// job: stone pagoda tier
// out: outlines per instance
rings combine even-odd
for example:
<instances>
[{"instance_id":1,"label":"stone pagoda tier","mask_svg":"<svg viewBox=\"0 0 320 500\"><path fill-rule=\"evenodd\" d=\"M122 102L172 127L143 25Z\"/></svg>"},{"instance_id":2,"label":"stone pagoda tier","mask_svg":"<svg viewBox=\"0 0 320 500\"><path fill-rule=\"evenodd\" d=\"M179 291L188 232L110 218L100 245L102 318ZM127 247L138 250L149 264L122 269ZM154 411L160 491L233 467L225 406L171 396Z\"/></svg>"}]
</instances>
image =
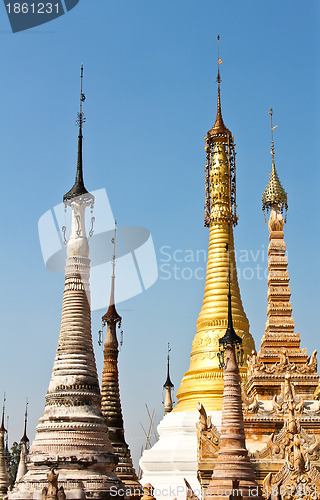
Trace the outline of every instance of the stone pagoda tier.
<instances>
[{"instance_id":1,"label":"stone pagoda tier","mask_svg":"<svg viewBox=\"0 0 320 500\"><path fill-rule=\"evenodd\" d=\"M101 397L92 343L89 277L90 268L89 249L85 226L85 209L94 203L94 197L84 188L82 166L82 134L83 114L80 106L79 121L78 160L75 185L63 198L65 204L72 208L72 225L67 247L67 256L65 270L65 287L63 297L61 329L51 378L45 401L45 408L36 430L36 436L31 446L27 461L27 472L15 485L14 489L9 493L9 499L26 500L41 497L41 492L47 485L47 475L53 468L59 475L59 483L63 488L67 498L105 500L121 496L117 492L123 490L123 485L115 473L117 460L108 436L108 430L101 412ZM81 103L85 99L81 91Z\"/></svg>"},{"instance_id":2,"label":"stone pagoda tier","mask_svg":"<svg viewBox=\"0 0 320 500\"><path fill-rule=\"evenodd\" d=\"M119 385L118 358L119 352L116 328L121 326L121 317L116 310L114 293L115 285L115 251L113 258L113 273L111 283L110 305L102 320L103 327L107 325L107 329L106 338L104 344L104 362L101 387L101 408L108 430L108 435L116 455L118 459L118 463L115 471L117 475L123 482L128 493L130 490L130 497L134 499L140 498L143 492L133 466L130 449L125 440ZM116 243L116 237L113 238L114 248Z\"/></svg>"},{"instance_id":3,"label":"stone pagoda tier","mask_svg":"<svg viewBox=\"0 0 320 500\"><path fill-rule=\"evenodd\" d=\"M242 386L242 393L244 412L244 419L248 450L251 454L258 480L261 486L270 472L271 476L265 484L287 485L285 477L281 476L289 465L287 460L289 455L296 453L303 447L303 452L316 468L319 467L320 431L320 404L317 399L319 379L317 368L316 350L309 358L305 348L300 348L300 335L294 331L294 322L290 300L289 277L287 267L286 248L284 240L284 221L283 213L287 208L287 196L279 180L274 161L274 146L272 137L272 168L269 183L263 195L263 209L270 212L268 227L270 232L268 253L269 257L267 324L258 355L254 350L248 358L248 377L246 386Z\"/></svg>"}]
</instances>

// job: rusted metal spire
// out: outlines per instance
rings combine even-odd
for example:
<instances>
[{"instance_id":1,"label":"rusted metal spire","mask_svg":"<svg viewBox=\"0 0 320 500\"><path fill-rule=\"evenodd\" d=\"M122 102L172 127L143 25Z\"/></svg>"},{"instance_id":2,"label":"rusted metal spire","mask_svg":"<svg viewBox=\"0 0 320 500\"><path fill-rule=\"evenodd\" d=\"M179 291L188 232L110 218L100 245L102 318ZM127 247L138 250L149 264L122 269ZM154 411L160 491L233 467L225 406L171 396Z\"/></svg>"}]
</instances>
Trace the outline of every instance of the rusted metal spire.
<instances>
[{"instance_id":1,"label":"rusted metal spire","mask_svg":"<svg viewBox=\"0 0 320 500\"><path fill-rule=\"evenodd\" d=\"M113 321L116 323L121 323L121 317L118 313L116 309L115 302L115 278L116 256L116 245L117 225L117 221L115 221L114 237L112 239L113 249L112 266L111 287L109 307L105 314L102 318L103 326L105 326L108 321Z\"/></svg>"}]
</instances>

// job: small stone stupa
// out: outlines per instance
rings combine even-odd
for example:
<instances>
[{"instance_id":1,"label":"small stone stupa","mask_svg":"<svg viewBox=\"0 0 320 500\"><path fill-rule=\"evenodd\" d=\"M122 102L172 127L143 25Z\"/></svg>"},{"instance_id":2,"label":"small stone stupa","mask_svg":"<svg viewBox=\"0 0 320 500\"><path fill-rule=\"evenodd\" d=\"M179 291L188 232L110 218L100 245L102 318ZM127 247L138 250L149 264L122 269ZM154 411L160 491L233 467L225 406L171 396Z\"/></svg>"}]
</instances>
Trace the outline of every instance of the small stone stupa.
<instances>
[{"instance_id":1,"label":"small stone stupa","mask_svg":"<svg viewBox=\"0 0 320 500\"><path fill-rule=\"evenodd\" d=\"M82 89L83 68L81 68L81 97L80 101L77 172L74 186L63 198L65 205L71 207L72 215L71 231L67 245L67 255L65 271L65 287L63 297L61 328L52 374L46 397L44 413L40 419L27 461L27 471L9 494L9 499L26 500L40 497L42 489L47 486L47 474L52 468L59 473L59 483L63 488L67 498L78 499L89 498L93 500L105 500L118 497L119 489L123 489L123 485L114 472L117 460L108 436L108 430L101 412L101 397L92 343L89 277L90 270L89 249L85 225L85 209L94 204L94 197L85 188L83 180L82 149L82 129L84 121L82 110L82 104L85 99Z\"/></svg>"},{"instance_id":2,"label":"small stone stupa","mask_svg":"<svg viewBox=\"0 0 320 500\"><path fill-rule=\"evenodd\" d=\"M20 442L21 444L21 448L20 457L16 478L16 482L17 482L26 474L27 470L27 464L26 466L28 452L29 440L27 436L27 427L28 405L28 400L26 403L25 415L24 428L24 432Z\"/></svg>"},{"instance_id":3,"label":"small stone stupa","mask_svg":"<svg viewBox=\"0 0 320 500\"><path fill-rule=\"evenodd\" d=\"M229 259L229 280L228 303L228 325L225 335L219 339L220 348L219 357L220 366L224 368L224 384L220 442L217 458L213 471L213 476L208 486L204 491L203 500L224 499L228 500L235 497L245 500L254 499L262 500L261 492L256 481L253 467L249 458L245 442L245 435L242 409L241 384L236 352L236 347L239 354L239 359L243 358L243 351L240 347L242 343L242 339L236 333L233 326L230 281L230 250L227 244Z\"/></svg>"},{"instance_id":4,"label":"small stone stupa","mask_svg":"<svg viewBox=\"0 0 320 500\"><path fill-rule=\"evenodd\" d=\"M124 433L124 427L120 397L118 364L119 346L117 336L117 325L120 329L122 319L116 310L115 301L115 275L116 253L116 226L115 233L112 242L114 246L113 258L112 263L113 269L111 281L111 288L109 308L102 318L102 326L107 326L106 338L104 344L104 363L102 376L101 393L101 408L108 430L109 438L116 454L118 459L118 463L116 469L116 474L123 482L126 488L132 498L140 498L142 495L142 489L135 472L132 462L130 450L125 440Z\"/></svg>"}]
</instances>

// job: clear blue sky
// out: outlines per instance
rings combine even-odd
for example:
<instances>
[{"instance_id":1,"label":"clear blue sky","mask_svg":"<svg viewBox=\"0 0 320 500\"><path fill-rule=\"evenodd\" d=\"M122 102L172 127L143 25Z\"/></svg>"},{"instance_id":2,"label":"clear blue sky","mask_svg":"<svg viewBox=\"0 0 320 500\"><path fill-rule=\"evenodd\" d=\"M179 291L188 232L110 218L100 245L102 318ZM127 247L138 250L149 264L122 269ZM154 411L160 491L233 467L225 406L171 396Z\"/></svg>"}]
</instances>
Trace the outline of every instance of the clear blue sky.
<instances>
[{"instance_id":1,"label":"clear blue sky","mask_svg":"<svg viewBox=\"0 0 320 500\"><path fill-rule=\"evenodd\" d=\"M261 210L261 195L268 180L270 168L269 107L274 107L276 163L281 181L288 193L289 211L285 234L288 251L293 308L296 327L309 354L320 347L318 335L319 251L318 192L319 180L319 1L273 1L154 0L81 0L71 12L50 23L26 32L11 34L4 6L0 9L1 69L0 155L2 192L1 295L1 391L7 391L7 410L10 417L10 441L21 439L25 398L29 397L30 418L28 432L33 439L36 424L42 413L59 333L64 276L48 272L43 265L37 231L37 221L44 212L60 202L73 183L76 159L76 129L74 125L78 104L80 63L85 65L86 118L84 149L85 179L88 190L106 188L113 211L120 225L140 225L151 230L160 265L163 246L169 246L172 259L174 250L207 250L208 230L203 227L204 183L204 135L214 122L216 105L216 36L220 34L223 118L235 136L237 147L237 184L239 224L235 231L240 277L240 286L245 309L258 347L266 322L266 281L255 274L253 279L244 279L251 274L246 268L267 267L263 256L268 246L268 231ZM203 296L204 280L165 279L160 269L160 279L146 292L119 305L119 312L123 317L124 343L120 358L120 382L127 437L136 461L144 438L140 423L147 426L146 403L160 416L163 410L161 402L165 371L167 341L172 345L172 379L178 389L180 381L189 364L189 355ZM102 368L102 354L96 343L102 311L93 312L93 335L99 373ZM181 269L204 267L203 261L190 263L170 261Z\"/></svg>"}]
</instances>

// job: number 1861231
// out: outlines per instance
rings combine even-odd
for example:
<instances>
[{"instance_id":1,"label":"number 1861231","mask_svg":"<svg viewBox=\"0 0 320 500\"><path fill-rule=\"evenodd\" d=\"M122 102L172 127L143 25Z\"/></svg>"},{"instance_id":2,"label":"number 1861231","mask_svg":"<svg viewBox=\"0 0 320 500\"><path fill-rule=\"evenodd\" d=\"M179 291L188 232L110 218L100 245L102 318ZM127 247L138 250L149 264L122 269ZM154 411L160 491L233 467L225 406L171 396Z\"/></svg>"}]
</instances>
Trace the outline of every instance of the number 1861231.
<instances>
[{"instance_id":1,"label":"number 1861231","mask_svg":"<svg viewBox=\"0 0 320 500\"><path fill-rule=\"evenodd\" d=\"M54 13L59 14L59 10L60 4L58 3L45 2L45 3L41 2L25 3L27 2L20 3L22 2L14 2L6 4L6 9L7 7L8 14L50 14Z\"/></svg>"}]
</instances>

